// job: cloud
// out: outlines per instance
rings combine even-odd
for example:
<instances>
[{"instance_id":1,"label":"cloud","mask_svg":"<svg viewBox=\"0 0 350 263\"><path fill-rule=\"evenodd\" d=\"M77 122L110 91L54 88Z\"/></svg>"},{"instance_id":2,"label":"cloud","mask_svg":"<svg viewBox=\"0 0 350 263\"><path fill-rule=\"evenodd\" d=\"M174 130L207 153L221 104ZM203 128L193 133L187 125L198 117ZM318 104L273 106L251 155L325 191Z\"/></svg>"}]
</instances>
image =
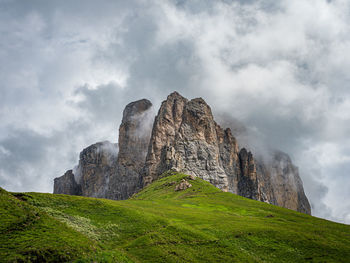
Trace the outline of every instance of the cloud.
<instances>
[{"instance_id":1,"label":"cloud","mask_svg":"<svg viewBox=\"0 0 350 263\"><path fill-rule=\"evenodd\" d=\"M75 103L87 116L91 121L98 122L109 122L114 119L118 120L120 111L121 113L124 107L123 103L125 102L123 90L117 83L111 82L109 83L100 85L96 87L91 87L87 84L79 87L75 90L75 96L79 98L75 101L70 102L74 105Z\"/></svg>"},{"instance_id":2,"label":"cloud","mask_svg":"<svg viewBox=\"0 0 350 263\"><path fill-rule=\"evenodd\" d=\"M289 153L300 170L307 196L311 199L314 215L349 223L349 199L350 143L348 136L350 129L350 91L348 87L350 62L350 3L344 0L270 1L251 0L247 1L180 1L88 1L34 1L10 1L0 1L0 31L4 37L0 39L0 76L1 82L0 111L0 185L10 190L21 191L52 191L52 179L76 164L79 150L97 141L109 140L115 143L124 106L132 101L147 97L156 109L171 91L176 90L188 98L203 97L211 106L216 116L226 115L241 145L247 145L255 151L260 151L267 147L277 148ZM247 135L243 136L242 127Z\"/></svg>"},{"instance_id":3,"label":"cloud","mask_svg":"<svg viewBox=\"0 0 350 263\"><path fill-rule=\"evenodd\" d=\"M1 186L13 191L38 191L43 192L52 191L52 178L58 174L63 174L65 166L71 162L72 153L76 154L75 151L74 142L71 144L67 139L68 134L57 134L51 137L47 137L29 130L9 129L10 135L0 141L1 146L0 161L1 165L0 172L0 178ZM61 162L61 166L56 164Z\"/></svg>"}]
</instances>

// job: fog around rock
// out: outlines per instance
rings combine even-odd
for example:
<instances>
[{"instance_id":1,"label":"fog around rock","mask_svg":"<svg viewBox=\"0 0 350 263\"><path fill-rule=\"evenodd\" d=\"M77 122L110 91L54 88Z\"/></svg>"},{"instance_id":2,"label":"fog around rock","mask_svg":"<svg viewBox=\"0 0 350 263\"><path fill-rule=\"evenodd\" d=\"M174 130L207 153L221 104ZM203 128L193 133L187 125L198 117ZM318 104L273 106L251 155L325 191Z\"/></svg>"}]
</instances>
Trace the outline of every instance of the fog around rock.
<instances>
[{"instance_id":1,"label":"fog around rock","mask_svg":"<svg viewBox=\"0 0 350 263\"><path fill-rule=\"evenodd\" d=\"M106 140L117 143L117 130L122 118L121 111L130 102L147 97L157 109L169 93L176 90L188 98L203 97L212 108L214 115L226 114L247 130L238 143L249 146L253 152L267 147L288 152L294 162L299 168L307 196L311 202L314 215L350 224L350 138L350 92L348 86L350 46L350 3L344 0L328 1L321 0L299 1L198 1L66 1L22 1L0 0L0 30L5 37L0 38L0 76L2 80L0 102L0 185L10 191L31 191L52 192L52 180L77 164L80 150L94 143Z\"/></svg>"}]
</instances>

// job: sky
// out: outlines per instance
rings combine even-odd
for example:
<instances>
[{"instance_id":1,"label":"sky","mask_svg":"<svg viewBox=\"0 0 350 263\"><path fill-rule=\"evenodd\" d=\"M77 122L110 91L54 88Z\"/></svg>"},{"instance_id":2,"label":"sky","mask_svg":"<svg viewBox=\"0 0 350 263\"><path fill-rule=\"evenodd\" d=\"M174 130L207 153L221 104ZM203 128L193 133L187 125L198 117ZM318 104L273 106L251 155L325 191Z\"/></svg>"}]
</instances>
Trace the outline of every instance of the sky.
<instances>
[{"instance_id":1,"label":"sky","mask_svg":"<svg viewBox=\"0 0 350 263\"><path fill-rule=\"evenodd\" d=\"M313 215L350 225L350 1L344 0L249 0L244 1L226 0L180 0L96 1L90 0L52 1L40 0L22 1L0 0L0 186L10 191L26 191L53 192L53 180L78 163L79 151L91 144L105 140L116 143L123 109L129 102L144 98L151 100L156 109L168 94L176 90L187 98L201 97L205 99L219 122L224 119L245 127L245 135L237 134L238 143L256 152L269 148L279 149L288 153L299 169L306 194L311 203Z\"/></svg>"}]
</instances>

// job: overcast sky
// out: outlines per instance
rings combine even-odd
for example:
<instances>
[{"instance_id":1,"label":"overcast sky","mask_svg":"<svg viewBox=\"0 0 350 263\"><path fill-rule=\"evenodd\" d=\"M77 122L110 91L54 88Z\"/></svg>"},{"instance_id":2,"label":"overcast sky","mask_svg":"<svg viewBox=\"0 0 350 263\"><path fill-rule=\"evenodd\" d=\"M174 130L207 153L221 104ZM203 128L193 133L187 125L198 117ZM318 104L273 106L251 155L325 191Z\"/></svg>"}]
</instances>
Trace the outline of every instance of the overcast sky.
<instances>
[{"instance_id":1,"label":"overcast sky","mask_svg":"<svg viewBox=\"0 0 350 263\"><path fill-rule=\"evenodd\" d=\"M203 97L217 115L223 114L246 126L251 139L240 142L257 149L267 147L278 148L290 154L294 163L299 167L307 196L312 203L313 215L350 224L350 20L350 1L313 0L219 1L206 0L118 1L73 1L36 0L26 1L0 0L0 186L10 191L29 191L52 192L54 178L61 175L77 163L79 153L84 147L101 140L116 142L123 109L127 103L143 98L149 98L156 107L175 89L187 98Z\"/></svg>"}]
</instances>

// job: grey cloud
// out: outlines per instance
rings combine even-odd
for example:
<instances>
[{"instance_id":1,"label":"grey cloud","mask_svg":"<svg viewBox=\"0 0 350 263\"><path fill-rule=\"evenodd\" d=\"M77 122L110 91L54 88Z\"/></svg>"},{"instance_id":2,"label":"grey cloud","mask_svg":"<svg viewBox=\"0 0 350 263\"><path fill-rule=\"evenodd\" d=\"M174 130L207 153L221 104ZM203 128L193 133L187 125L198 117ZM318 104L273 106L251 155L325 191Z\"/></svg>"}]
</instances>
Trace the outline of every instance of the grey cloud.
<instances>
[{"instance_id":1,"label":"grey cloud","mask_svg":"<svg viewBox=\"0 0 350 263\"><path fill-rule=\"evenodd\" d=\"M81 95L83 96L82 100L76 103L78 107L82 109L86 114L90 115L91 121L92 123L103 122L111 122L113 123L120 119L120 113L123 109L125 105L123 105L124 101L124 94L121 88L118 84L114 83L110 83L92 88L87 85L82 86L76 89L74 93L77 96Z\"/></svg>"},{"instance_id":2,"label":"grey cloud","mask_svg":"<svg viewBox=\"0 0 350 263\"><path fill-rule=\"evenodd\" d=\"M49 147L54 145L51 139L39 135L31 131L25 130L11 130L11 135L0 142L2 153L0 153L0 164L1 162L0 176L1 186L14 191L21 189L41 191L46 190L47 184L43 183L44 180L47 183L46 175L47 177L47 172L45 162L50 161L49 158L54 156L49 154Z\"/></svg>"},{"instance_id":3,"label":"grey cloud","mask_svg":"<svg viewBox=\"0 0 350 263\"><path fill-rule=\"evenodd\" d=\"M222 126L233 126L240 145L247 145L256 151L269 147L278 148L289 153L300 170L307 194L311 201L315 215L335 220L350 222L348 194L350 163L350 142L347 137L350 127L350 93L348 88L350 64L349 4L345 1L233 1L180 1L48 1L1 1L0 6L0 31L5 37L0 39L0 77L2 81L0 103L0 164L1 170L0 185L20 191L32 190L51 191L53 178L76 164L79 150L97 141L109 140L115 142L123 108L129 102L143 98L151 99L155 109L169 93L176 90L189 98L202 96L209 103ZM332 161L326 162L328 152ZM46 183L37 185L38 179Z\"/></svg>"},{"instance_id":4,"label":"grey cloud","mask_svg":"<svg viewBox=\"0 0 350 263\"><path fill-rule=\"evenodd\" d=\"M71 169L78 162L79 152L84 148L98 140L100 141L109 140L116 141L116 130L111 135L102 128L102 134L96 134L91 131L91 123L82 120L69 123L67 129L55 132L47 136L28 129L7 128L8 135L3 137L0 141L0 185L6 189L12 191L29 191L52 192L52 182L54 178L63 174L67 169ZM96 126L97 130L102 127Z\"/></svg>"}]
</instances>

